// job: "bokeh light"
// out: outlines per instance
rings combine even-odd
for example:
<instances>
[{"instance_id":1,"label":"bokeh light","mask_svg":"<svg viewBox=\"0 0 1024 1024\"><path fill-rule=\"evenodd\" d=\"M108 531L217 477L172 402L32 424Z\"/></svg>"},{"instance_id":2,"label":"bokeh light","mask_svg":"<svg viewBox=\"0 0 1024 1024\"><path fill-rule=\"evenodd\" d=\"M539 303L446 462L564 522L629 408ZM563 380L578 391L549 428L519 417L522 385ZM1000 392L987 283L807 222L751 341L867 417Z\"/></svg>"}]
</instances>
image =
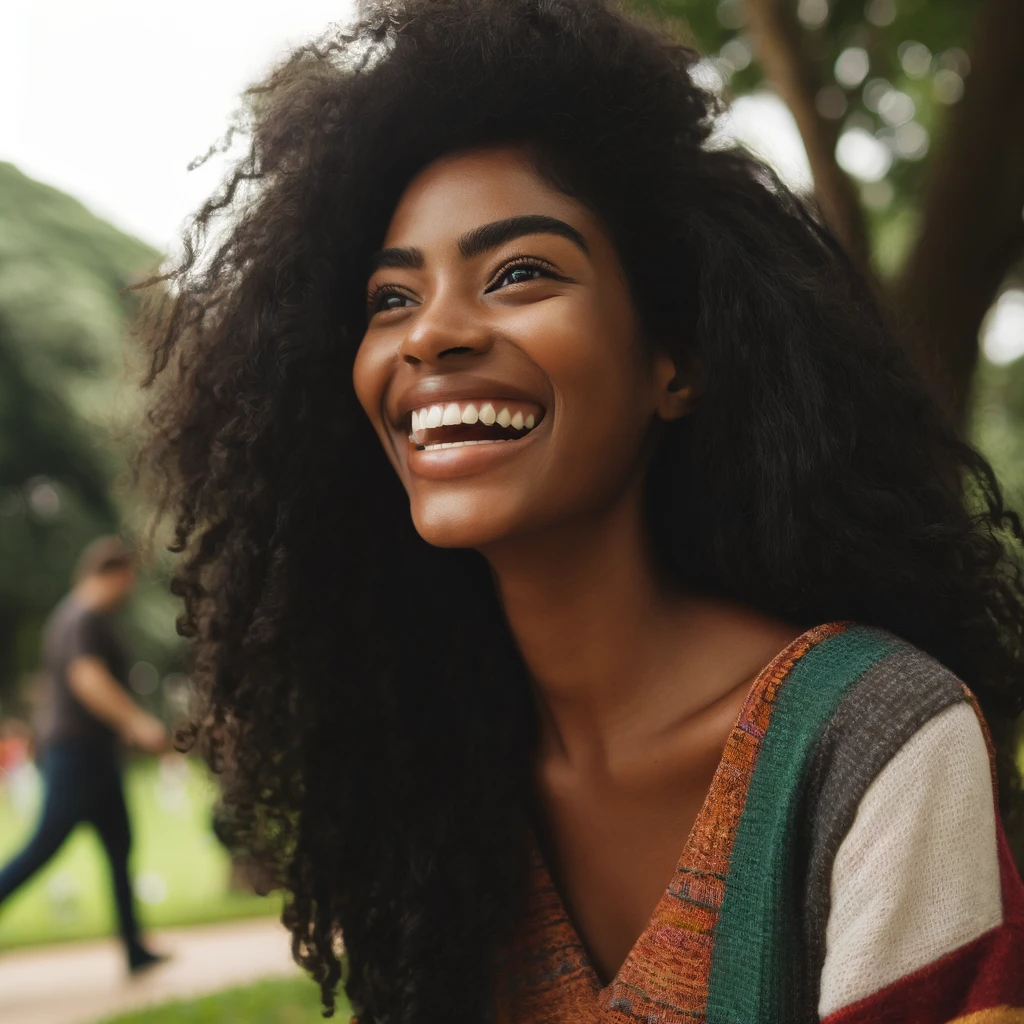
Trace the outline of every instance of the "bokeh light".
<instances>
[{"instance_id":1,"label":"bokeh light","mask_svg":"<svg viewBox=\"0 0 1024 1024\"><path fill-rule=\"evenodd\" d=\"M720 25L725 28L734 30L742 28L747 23L747 10L743 0L721 0L716 9L716 17Z\"/></svg>"},{"instance_id":2,"label":"bokeh light","mask_svg":"<svg viewBox=\"0 0 1024 1024\"><path fill-rule=\"evenodd\" d=\"M890 206L895 196L895 190L891 182L884 178L877 181L863 183L861 187L861 197L866 206L874 210L884 210Z\"/></svg>"},{"instance_id":3,"label":"bokeh light","mask_svg":"<svg viewBox=\"0 0 1024 1024\"><path fill-rule=\"evenodd\" d=\"M912 120L895 128L895 137L894 152L901 158L914 161L922 159L928 152L930 144L930 136L926 128L918 122Z\"/></svg>"},{"instance_id":4,"label":"bokeh light","mask_svg":"<svg viewBox=\"0 0 1024 1024\"><path fill-rule=\"evenodd\" d=\"M42 477L32 477L24 486L28 506L37 517L44 520L53 519L58 516L61 510L61 500L58 488L54 482Z\"/></svg>"},{"instance_id":5,"label":"bokeh light","mask_svg":"<svg viewBox=\"0 0 1024 1024\"><path fill-rule=\"evenodd\" d=\"M801 23L808 28L818 28L825 24L829 15L829 6L827 0L799 0L797 11L797 15Z\"/></svg>"},{"instance_id":6,"label":"bokeh light","mask_svg":"<svg viewBox=\"0 0 1024 1024\"><path fill-rule=\"evenodd\" d=\"M970 71L970 60L966 51L959 47L952 47L941 52L934 61L938 70L952 70L963 79L967 77Z\"/></svg>"},{"instance_id":7,"label":"bokeh light","mask_svg":"<svg viewBox=\"0 0 1024 1024\"><path fill-rule=\"evenodd\" d=\"M848 47L841 52L835 63L834 74L838 83L849 90L858 87L865 79L870 69L870 60L867 50L861 47Z\"/></svg>"},{"instance_id":8,"label":"bokeh light","mask_svg":"<svg viewBox=\"0 0 1024 1024\"><path fill-rule=\"evenodd\" d=\"M753 58L752 48L749 42L743 37L736 37L726 42L719 51L719 60L734 71L742 70L749 66Z\"/></svg>"},{"instance_id":9,"label":"bokeh light","mask_svg":"<svg viewBox=\"0 0 1024 1024\"><path fill-rule=\"evenodd\" d=\"M871 133L861 128L853 128L842 132L836 146L836 158L841 167L848 173L862 181L875 182L883 178L892 165L893 157L891 150Z\"/></svg>"},{"instance_id":10,"label":"bokeh light","mask_svg":"<svg viewBox=\"0 0 1024 1024\"><path fill-rule=\"evenodd\" d=\"M862 99L865 106L868 110L877 112L881 101L893 88L892 84L885 78L876 77L867 81L862 91Z\"/></svg>"},{"instance_id":11,"label":"bokeh light","mask_svg":"<svg viewBox=\"0 0 1024 1024\"><path fill-rule=\"evenodd\" d=\"M877 104L878 113L889 125L897 126L905 123L915 116L916 108L913 100L907 93L894 89L890 89L879 96Z\"/></svg>"},{"instance_id":12,"label":"bokeh light","mask_svg":"<svg viewBox=\"0 0 1024 1024\"><path fill-rule=\"evenodd\" d=\"M988 361L997 365L1004 365L1024 356L1024 290L1013 288L1003 292L986 316L982 324L981 331L982 349Z\"/></svg>"},{"instance_id":13,"label":"bokeh light","mask_svg":"<svg viewBox=\"0 0 1024 1024\"><path fill-rule=\"evenodd\" d=\"M897 51L903 70L909 77L917 79L925 77L930 72L932 61L932 55L930 49L922 43L916 41L908 40L900 44Z\"/></svg>"},{"instance_id":14,"label":"bokeh light","mask_svg":"<svg viewBox=\"0 0 1024 1024\"><path fill-rule=\"evenodd\" d=\"M887 26L893 22L896 13L895 0L870 0L865 6L865 17L871 24L881 27Z\"/></svg>"},{"instance_id":15,"label":"bokeh light","mask_svg":"<svg viewBox=\"0 0 1024 1024\"><path fill-rule=\"evenodd\" d=\"M954 69L940 69L934 75L932 85L933 96L939 102L945 104L954 104L962 98L964 91L964 82L962 78Z\"/></svg>"}]
</instances>

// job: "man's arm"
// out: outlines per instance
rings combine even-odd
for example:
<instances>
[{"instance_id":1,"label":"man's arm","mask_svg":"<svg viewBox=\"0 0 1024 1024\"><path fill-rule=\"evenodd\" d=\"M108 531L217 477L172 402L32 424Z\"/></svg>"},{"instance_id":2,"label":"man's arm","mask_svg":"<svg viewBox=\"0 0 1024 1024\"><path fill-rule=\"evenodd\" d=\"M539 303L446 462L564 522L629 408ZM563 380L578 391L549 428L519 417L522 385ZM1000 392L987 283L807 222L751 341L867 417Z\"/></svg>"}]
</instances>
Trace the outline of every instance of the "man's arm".
<instances>
[{"instance_id":1,"label":"man's arm","mask_svg":"<svg viewBox=\"0 0 1024 1024\"><path fill-rule=\"evenodd\" d=\"M112 676L102 659L89 655L82 655L71 660L67 668L67 680L72 693L91 714L112 728L126 741L153 753L167 749L167 731L162 723L137 705Z\"/></svg>"}]
</instances>

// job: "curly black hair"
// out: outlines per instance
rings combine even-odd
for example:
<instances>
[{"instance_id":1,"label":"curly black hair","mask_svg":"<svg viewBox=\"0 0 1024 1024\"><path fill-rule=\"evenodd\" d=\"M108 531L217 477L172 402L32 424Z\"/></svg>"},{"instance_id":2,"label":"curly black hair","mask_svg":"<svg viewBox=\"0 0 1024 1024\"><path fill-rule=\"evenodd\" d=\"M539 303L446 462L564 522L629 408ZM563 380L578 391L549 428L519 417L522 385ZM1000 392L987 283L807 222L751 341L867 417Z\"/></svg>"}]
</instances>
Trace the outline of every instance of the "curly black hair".
<instances>
[{"instance_id":1,"label":"curly black hair","mask_svg":"<svg viewBox=\"0 0 1024 1024\"><path fill-rule=\"evenodd\" d=\"M234 129L250 138L247 153L189 225L181 264L149 285L154 301L141 331L151 357L148 441L137 458L174 530L181 632L193 638L199 703L192 731L222 775L231 835L287 893L284 914L296 957L320 982L327 1016L340 980L365 1022L486 1021L496 959L516 925L524 891L535 723L526 672L480 554L431 548L412 529L406 496L354 394L351 366L364 332L367 269L405 185L428 163L449 152L504 142L527 146L542 176L599 215L619 251L647 337L674 352L696 352L706 373L700 406L665 429L648 476L649 525L665 576L805 626L846 618L888 628L944 662L976 691L995 730L1024 705L1024 616L1019 517L1006 507L991 466L946 423L890 329L882 301L808 205L744 150L712 142L719 102L694 82L695 48L601 0L367 0L355 21L296 51L252 90ZM399 613L406 595L427 581L436 604L459 608L444 626Z\"/></svg>"}]
</instances>

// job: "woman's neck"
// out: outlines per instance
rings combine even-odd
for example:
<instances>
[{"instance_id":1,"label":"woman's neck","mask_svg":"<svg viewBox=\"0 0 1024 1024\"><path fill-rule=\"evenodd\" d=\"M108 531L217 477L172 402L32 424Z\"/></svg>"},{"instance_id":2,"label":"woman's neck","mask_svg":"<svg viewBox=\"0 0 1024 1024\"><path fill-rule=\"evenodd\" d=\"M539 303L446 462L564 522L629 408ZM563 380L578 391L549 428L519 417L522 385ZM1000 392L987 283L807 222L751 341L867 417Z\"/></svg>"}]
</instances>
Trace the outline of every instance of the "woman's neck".
<instances>
[{"instance_id":1,"label":"woman's neck","mask_svg":"<svg viewBox=\"0 0 1024 1024\"><path fill-rule=\"evenodd\" d=\"M618 748L633 747L680 705L680 659L692 633L686 626L691 601L661 585L643 525L642 494L630 493L600 516L487 552L507 617L532 678L541 719L542 744L551 754L575 761L614 761Z\"/></svg>"}]
</instances>

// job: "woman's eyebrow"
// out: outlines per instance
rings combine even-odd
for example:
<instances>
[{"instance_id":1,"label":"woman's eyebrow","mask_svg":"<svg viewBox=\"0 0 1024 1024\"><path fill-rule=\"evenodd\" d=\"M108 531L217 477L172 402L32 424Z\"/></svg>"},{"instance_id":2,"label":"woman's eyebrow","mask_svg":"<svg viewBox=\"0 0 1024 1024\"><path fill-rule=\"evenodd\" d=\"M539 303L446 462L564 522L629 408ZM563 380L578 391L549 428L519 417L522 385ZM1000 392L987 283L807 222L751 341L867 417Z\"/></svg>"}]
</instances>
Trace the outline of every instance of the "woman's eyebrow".
<instances>
[{"instance_id":1,"label":"woman's eyebrow","mask_svg":"<svg viewBox=\"0 0 1024 1024\"><path fill-rule=\"evenodd\" d=\"M517 238L527 235L544 233L558 235L568 239L589 256L589 247L583 235L569 224L559 219L544 215L521 215L489 223L473 229L458 239L458 248L462 256L467 259L472 258ZM383 268L423 269L425 260L422 250L414 247L390 247L377 252L372 259L371 271Z\"/></svg>"},{"instance_id":2,"label":"woman's eyebrow","mask_svg":"<svg viewBox=\"0 0 1024 1024\"><path fill-rule=\"evenodd\" d=\"M379 251L372 257L370 267L371 273L377 269L390 268L419 270L424 268L425 262L422 251L414 247L390 247Z\"/></svg>"},{"instance_id":3,"label":"woman's eyebrow","mask_svg":"<svg viewBox=\"0 0 1024 1024\"><path fill-rule=\"evenodd\" d=\"M458 247L463 257L469 259L524 235L547 233L565 237L579 247L585 254L589 255L589 247L583 235L569 224L559 219L544 215L522 215L501 220L486 224L472 230L459 239Z\"/></svg>"}]
</instances>

